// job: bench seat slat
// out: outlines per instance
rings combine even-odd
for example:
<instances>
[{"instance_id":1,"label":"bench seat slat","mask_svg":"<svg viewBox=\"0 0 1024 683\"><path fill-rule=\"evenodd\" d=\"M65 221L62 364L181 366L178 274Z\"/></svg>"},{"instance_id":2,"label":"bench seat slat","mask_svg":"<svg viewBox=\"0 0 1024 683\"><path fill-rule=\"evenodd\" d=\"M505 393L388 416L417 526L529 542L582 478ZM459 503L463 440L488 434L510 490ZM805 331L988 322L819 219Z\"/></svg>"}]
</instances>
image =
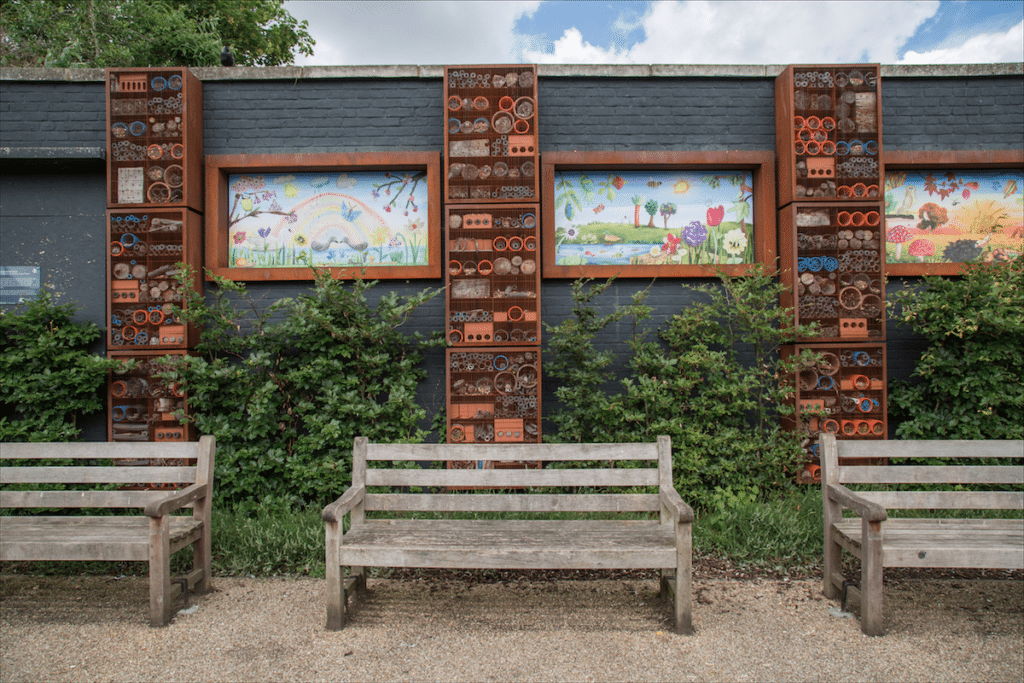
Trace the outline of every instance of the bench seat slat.
<instances>
[{"instance_id":1,"label":"bench seat slat","mask_svg":"<svg viewBox=\"0 0 1024 683\"><path fill-rule=\"evenodd\" d=\"M959 520L977 522L973 524L947 524L946 520L892 519L882 523L883 538L882 545L884 566L919 567L986 567L1015 569L1024 568L1024 520ZM859 557L862 547L862 527L859 519L845 519L832 525L840 536L842 545Z\"/></svg>"},{"instance_id":2,"label":"bench seat slat","mask_svg":"<svg viewBox=\"0 0 1024 683\"><path fill-rule=\"evenodd\" d=\"M677 564L674 527L653 522L627 521L560 521L538 520L521 521L403 520L371 520L350 530L343 538L338 559L341 565L461 568L540 568L544 569L601 568L672 568Z\"/></svg>"},{"instance_id":3,"label":"bench seat slat","mask_svg":"<svg viewBox=\"0 0 1024 683\"><path fill-rule=\"evenodd\" d=\"M143 508L151 502L165 498L169 491L0 491L0 508ZM193 507L191 503L184 507Z\"/></svg>"},{"instance_id":4,"label":"bench seat slat","mask_svg":"<svg viewBox=\"0 0 1024 683\"><path fill-rule=\"evenodd\" d=\"M656 444L496 444L379 444L369 443L367 447L367 461L449 461L453 460L520 461L633 461L637 460L656 461L658 457Z\"/></svg>"},{"instance_id":5,"label":"bench seat slat","mask_svg":"<svg viewBox=\"0 0 1024 683\"><path fill-rule=\"evenodd\" d=\"M371 469L366 470L366 486L471 487L550 487L573 486L657 486L659 482L658 469L610 469L543 469L535 470L501 469L466 470L458 469L445 470L399 469L393 470Z\"/></svg>"},{"instance_id":6,"label":"bench seat slat","mask_svg":"<svg viewBox=\"0 0 1024 683\"><path fill-rule=\"evenodd\" d=\"M66 560L149 561L149 518L142 517L0 517L0 561ZM201 533L202 522L192 517L172 516L170 520L171 552L191 543Z\"/></svg>"},{"instance_id":7,"label":"bench seat slat","mask_svg":"<svg viewBox=\"0 0 1024 683\"><path fill-rule=\"evenodd\" d=\"M365 510L424 511L453 512L458 511L503 512L550 512L569 511L592 512L651 512L660 510L660 500L658 494L580 494L572 495L520 494L367 494L365 498Z\"/></svg>"},{"instance_id":8,"label":"bench seat slat","mask_svg":"<svg viewBox=\"0 0 1024 683\"><path fill-rule=\"evenodd\" d=\"M98 484L105 483L193 483L196 478L196 467L171 467L153 466L131 467L103 467L81 466L62 467L56 466L44 467L0 467L0 484L33 483Z\"/></svg>"},{"instance_id":9,"label":"bench seat slat","mask_svg":"<svg viewBox=\"0 0 1024 683\"><path fill-rule=\"evenodd\" d=\"M840 472L840 483L846 484L857 483L921 483L980 484L1002 484L1017 485L1024 484L1024 467L1000 466L922 465L924 466L855 466L842 468Z\"/></svg>"},{"instance_id":10,"label":"bench seat slat","mask_svg":"<svg viewBox=\"0 0 1024 683\"><path fill-rule=\"evenodd\" d=\"M857 495L869 501L877 503L888 509L1024 509L1024 492L1002 491L981 492L947 491L856 491Z\"/></svg>"},{"instance_id":11,"label":"bench seat slat","mask_svg":"<svg viewBox=\"0 0 1024 683\"><path fill-rule=\"evenodd\" d=\"M890 440L885 442L884 448L880 449L877 441L842 440L841 459L887 457L891 460L903 458L1024 458L1024 440L926 440L922 441L904 440Z\"/></svg>"}]
</instances>

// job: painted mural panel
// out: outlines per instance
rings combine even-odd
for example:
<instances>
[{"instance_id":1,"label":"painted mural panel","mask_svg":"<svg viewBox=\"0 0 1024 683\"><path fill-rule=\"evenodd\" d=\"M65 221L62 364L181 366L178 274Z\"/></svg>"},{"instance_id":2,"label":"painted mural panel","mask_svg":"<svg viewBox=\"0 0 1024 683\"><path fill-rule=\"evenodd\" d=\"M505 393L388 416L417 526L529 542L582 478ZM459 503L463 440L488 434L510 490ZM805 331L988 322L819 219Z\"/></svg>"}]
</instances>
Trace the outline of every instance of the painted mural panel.
<instances>
[{"instance_id":1,"label":"painted mural panel","mask_svg":"<svg viewBox=\"0 0 1024 683\"><path fill-rule=\"evenodd\" d=\"M425 171L349 171L343 172L229 174L228 179L228 217L229 263L230 267L289 268L300 266L358 267L375 266L424 266L429 263L428 216L428 191Z\"/></svg>"},{"instance_id":2,"label":"painted mural panel","mask_svg":"<svg viewBox=\"0 0 1024 683\"><path fill-rule=\"evenodd\" d=\"M886 171L885 196L887 264L932 264L1011 260L1024 250L1024 172L1018 169L914 169Z\"/></svg>"},{"instance_id":3,"label":"painted mural panel","mask_svg":"<svg viewBox=\"0 0 1024 683\"><path fill-rule=\"evenodd\" d=\"M753 214L754 194L751 171L663 170L560 170L555 172L555 264L562 266L610 265L658 266L745 264L755 263Z\"/></svg>"}]
</instances>

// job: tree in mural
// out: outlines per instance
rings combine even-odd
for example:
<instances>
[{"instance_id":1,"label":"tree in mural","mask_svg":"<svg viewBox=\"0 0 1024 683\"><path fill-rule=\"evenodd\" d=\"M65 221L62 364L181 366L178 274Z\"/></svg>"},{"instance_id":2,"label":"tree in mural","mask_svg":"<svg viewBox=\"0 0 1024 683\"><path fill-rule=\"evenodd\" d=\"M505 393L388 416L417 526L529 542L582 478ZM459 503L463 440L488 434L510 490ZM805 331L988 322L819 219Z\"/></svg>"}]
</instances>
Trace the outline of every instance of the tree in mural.
<instances>
[{"instance_id":1,"label":"tree in mural","mask_svg":"<svg viewBox=\"0 0 1024 683\"><path fill-rule=\"evenodd\" d=\"M647 227L654 228L654 217L658 212L659 206L657 200L651 199L644 204L644 209L649 215L649 221Z\"/></svg>"},{"instance_id":2,"label":"tree in mural","mask_svg":"<svg viewBox=\"0 0 1024 683\"><path fill-rule=\"evenodd\" d=\"M675 203L667 202L660 205L659 212L663 219L665 228L667 231L669 217L677 213L677 207Z\"/></svg>"},{"instance_id":3,"label":"tree in mural","mask_svg":"<svg viewBox=\"0 0 1024 683\"><path fill-rule=\"evenodd\" d=\"M402 174L401 176L389 173L385 173L386 183L375 183L372 195L375 199L379 198L382 191L390 197L394 188L395 194L384 206L385 212L391 212L392 207L397 207L398 200L408 191L404 206L404 215L408 217L410 208L414 212L418 212L415 193L418 184L426 178L426 171L413 174Z\"/></svg>"}]
</instances>

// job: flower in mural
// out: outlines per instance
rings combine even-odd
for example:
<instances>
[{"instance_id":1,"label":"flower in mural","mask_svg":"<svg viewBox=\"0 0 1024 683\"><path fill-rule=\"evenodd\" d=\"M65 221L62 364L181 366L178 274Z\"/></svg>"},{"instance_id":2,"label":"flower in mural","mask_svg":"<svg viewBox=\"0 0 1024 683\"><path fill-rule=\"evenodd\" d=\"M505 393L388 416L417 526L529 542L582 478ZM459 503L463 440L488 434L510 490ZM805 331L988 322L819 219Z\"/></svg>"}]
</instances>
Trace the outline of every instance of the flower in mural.
<instances>
[{"instance_id":1,"label":"flower in mural","mask_svg":"<svg viewBox=\"0 0 1024 683\"><path fill-rule=\"evenodd\" d=\"M661 246L661 250L669 254L676 254L679 246L681 242L681 238L671 233L667 233Z\"/></svg>"},{"instance_id":2,"label":"flower in mural","mask_svg":"<svg viewBox=\"0 0 1024 683\"><path fill-rule=\"evenodd\" d=\"M747 247L748 241L746 234L742 229L736 228L726 233L723 242L723 248L734 259L739 257Z\"/></svg>"},{"instance_id":3,"label":"flower in mural","mask_svg":"<svg viewBox=\"0 0 1024 683\"><path fill-rule=\"evenodd\" d=\"M294 235L293 241L296 245L301 247L306 245L307 239L302 233Z\"/></svg>"},{"instance_id":4,"label":"flower in mural","mask_svg":"<svg viewBox=\"0 0 1024 683\"><path fill-rule=\"evenodd\" d=\"M271 231L271 227L266 227L258 229L258 233L261 238L266 239L269 235Z\"/></svg>"},{"instance_id":5,"label":"flower in mural","mask_svg":"<svg viewBox=\"0 0 1024 683\"><path fill-rule=\"evenodd\" d=\"M716 227L721 224L721 223L724 218L724 214L725 210L723 204L716 207L708 207L706 214L707 226Z\"/></svg>"},{"instance_id":6,"label":"flower in mural","mask_svg":"<svg viewBox=\"0 0 1024 683\"><path fill-rule=\"evenodd\" d=\"M239 231L233 234L234 243L239 244L243 243L246 239L246 231Z\"/></svg>"},{"instance_id":7,"label":"flower in mural","mask_svg":"<svg viewBox=\"0 0 1024 683\"><path fill-rule=\"evenodd\" d=\"M699 221L694 221L682 229L682 237L687 243L691 247L695 248L699 247L707 240L708 234L707 228Z\"/></svg>"}]
</instances>

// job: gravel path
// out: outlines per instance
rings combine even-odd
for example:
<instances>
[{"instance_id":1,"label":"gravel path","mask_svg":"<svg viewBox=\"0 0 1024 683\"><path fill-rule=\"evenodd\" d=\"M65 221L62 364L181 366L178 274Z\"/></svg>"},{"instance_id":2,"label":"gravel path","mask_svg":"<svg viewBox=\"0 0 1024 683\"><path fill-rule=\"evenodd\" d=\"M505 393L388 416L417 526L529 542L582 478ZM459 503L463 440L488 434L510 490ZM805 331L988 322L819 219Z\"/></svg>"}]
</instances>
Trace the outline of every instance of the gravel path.
<instances>
[{"instance_id":1,"label":"gravel path","mask_svg":"<svg viewBox=\"0 0 1024 683\"><path fill-rule=\"evenodd\" d=\"M213 593L191 598L192 613L180 613L167 629L149 629L146 579L139 578L4 576L0 576L0 681L472 681L1021 681L1024 677L1024 582L996 580L895 580L886 584L887 636L878 639L862 636L857 619L834 616L837 605L821 598L819 580L695 578L695 636L682 638L669 631L669 607L659 599L654 579L571 581L518 580L489 584L431 578L416 580L373 579L348 628L338 633L324 631L324 584L323 580L218 578Z\"/></svg>"}]
</instances>

